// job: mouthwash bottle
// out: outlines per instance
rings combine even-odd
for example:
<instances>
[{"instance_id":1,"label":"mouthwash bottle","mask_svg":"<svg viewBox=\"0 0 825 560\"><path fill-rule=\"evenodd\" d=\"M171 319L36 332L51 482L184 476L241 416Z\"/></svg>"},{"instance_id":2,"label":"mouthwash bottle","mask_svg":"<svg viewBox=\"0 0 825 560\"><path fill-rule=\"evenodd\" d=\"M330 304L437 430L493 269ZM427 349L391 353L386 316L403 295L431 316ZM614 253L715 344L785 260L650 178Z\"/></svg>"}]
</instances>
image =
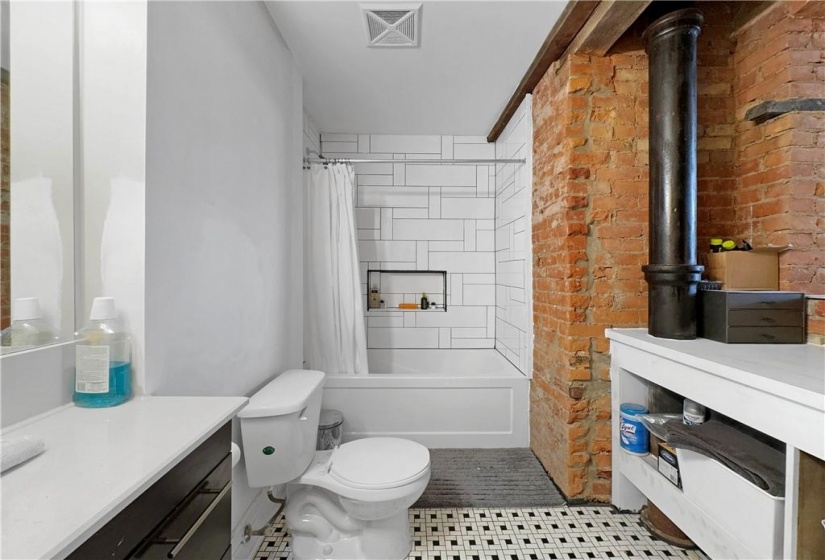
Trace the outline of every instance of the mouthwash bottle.
<instances>
[{"instance_id":1,"label":"mouthwash bottle","mask_svg":"<svg viewBox=\"0 0 825 560\"><path fill-rule=\"evenodd\" d=\"M12 313L12 324L0 332L0 346L2 346L2 353L32 348L56 342L60 339L44 317L37 297L15 298Z\"/></svg>"},{"instance_id":2,"label":"mouthwash bottle","mask_svg":"<svg viewBox=\"0 0 825 560\"><path fill-rule=\"evenodd\" d=\"M116 313L114 299L110 297L97 297L93 302L89 324L76 333L80 340L76 346L76 365L75 388L73 396L74 403L79 407L98 408L115 406L124 402L131 397L130 339Z\"/></svg>"}]
</instances>

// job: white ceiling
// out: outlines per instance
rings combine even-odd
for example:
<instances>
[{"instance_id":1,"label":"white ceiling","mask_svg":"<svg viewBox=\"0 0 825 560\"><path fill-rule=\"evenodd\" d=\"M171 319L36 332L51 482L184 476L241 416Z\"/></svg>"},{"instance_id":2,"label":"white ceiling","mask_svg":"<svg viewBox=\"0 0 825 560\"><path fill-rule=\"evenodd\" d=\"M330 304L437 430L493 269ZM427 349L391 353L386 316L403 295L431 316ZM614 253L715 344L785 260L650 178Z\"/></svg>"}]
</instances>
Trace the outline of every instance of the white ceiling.
<instances>
[{"instance_id":1,"label":"white ceiling","mask_svg":"<svg viewBox=\"0 0 825 560\"><path fill-rule=\"evenodd\" d=\"M487 135L567 3L563 0L503 1L423 1L421 12L421 45L417 48L368 48L362 11L357 1L286 1L268 0L266 4L300 66L304 79L305 108L321 131L396 134L432 134Z\"/></svg>"}]
</instances>

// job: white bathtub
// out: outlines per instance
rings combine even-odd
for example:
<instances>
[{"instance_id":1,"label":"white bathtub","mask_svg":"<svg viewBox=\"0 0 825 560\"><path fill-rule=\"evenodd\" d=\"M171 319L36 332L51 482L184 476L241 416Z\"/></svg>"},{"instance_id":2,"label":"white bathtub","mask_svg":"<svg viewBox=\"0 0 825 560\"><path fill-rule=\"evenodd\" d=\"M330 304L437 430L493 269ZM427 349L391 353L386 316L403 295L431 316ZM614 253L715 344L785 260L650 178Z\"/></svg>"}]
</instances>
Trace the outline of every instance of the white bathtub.
<instances>
[{"instance_id":1,"label":"white bathtub","mask_svg":"<svg viewBox=\"0 0 825 560\"><path fill-rule=\"evenodd\" d=\"M344 441L374 436L394 436L412 439L432 448L525 447L529 445L529 379L494 349L486 349L405 350L369 350L371 375L361 376L328 374L325 387L323 407L340 410L344 415Z\"/></svg>"}]
</instances>

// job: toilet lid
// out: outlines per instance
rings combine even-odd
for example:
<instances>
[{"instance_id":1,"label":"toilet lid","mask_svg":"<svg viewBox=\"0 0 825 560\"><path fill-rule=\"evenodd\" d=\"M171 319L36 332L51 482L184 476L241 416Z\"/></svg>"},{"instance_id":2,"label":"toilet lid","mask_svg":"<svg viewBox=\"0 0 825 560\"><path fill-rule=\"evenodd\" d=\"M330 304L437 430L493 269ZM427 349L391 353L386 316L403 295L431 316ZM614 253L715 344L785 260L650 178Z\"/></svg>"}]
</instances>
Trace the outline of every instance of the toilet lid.
<instances>
[{"instance_id":1,"label":"toilet lid","mask_svg":"<svg viewBox=\"0 0 825 560\"><path fill-rule=\"evenodd\" d=\"M428 448L418 443L400 438L367 438L346 443L333 452L331 461L330 474L336 480L351 487L370 489L381 489L402 486L419 477L430 465Z\"/></svg>"}]
</instances>

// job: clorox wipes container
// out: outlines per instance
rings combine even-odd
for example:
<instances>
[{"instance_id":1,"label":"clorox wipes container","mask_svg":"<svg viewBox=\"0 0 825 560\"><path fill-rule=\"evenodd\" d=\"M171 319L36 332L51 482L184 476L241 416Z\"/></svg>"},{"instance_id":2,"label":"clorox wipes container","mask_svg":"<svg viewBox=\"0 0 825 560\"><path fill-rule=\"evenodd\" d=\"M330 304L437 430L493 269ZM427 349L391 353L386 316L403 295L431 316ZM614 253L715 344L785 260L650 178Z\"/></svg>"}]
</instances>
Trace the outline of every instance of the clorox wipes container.
<instances>
[{"instance_id":1,"label":"clorox wipes container","mask_svg":"<svg viewBox=\"0 0 825 560\"><path fill-rule=\"evenodd\" d=\"M649 454L649 433L647 428L637 416L648 413L647 408L641 405L632 403L623 403L620 407L620 431L619 436L622 449L631 454L643 456Z\"/></svg>"}]
</instances>

